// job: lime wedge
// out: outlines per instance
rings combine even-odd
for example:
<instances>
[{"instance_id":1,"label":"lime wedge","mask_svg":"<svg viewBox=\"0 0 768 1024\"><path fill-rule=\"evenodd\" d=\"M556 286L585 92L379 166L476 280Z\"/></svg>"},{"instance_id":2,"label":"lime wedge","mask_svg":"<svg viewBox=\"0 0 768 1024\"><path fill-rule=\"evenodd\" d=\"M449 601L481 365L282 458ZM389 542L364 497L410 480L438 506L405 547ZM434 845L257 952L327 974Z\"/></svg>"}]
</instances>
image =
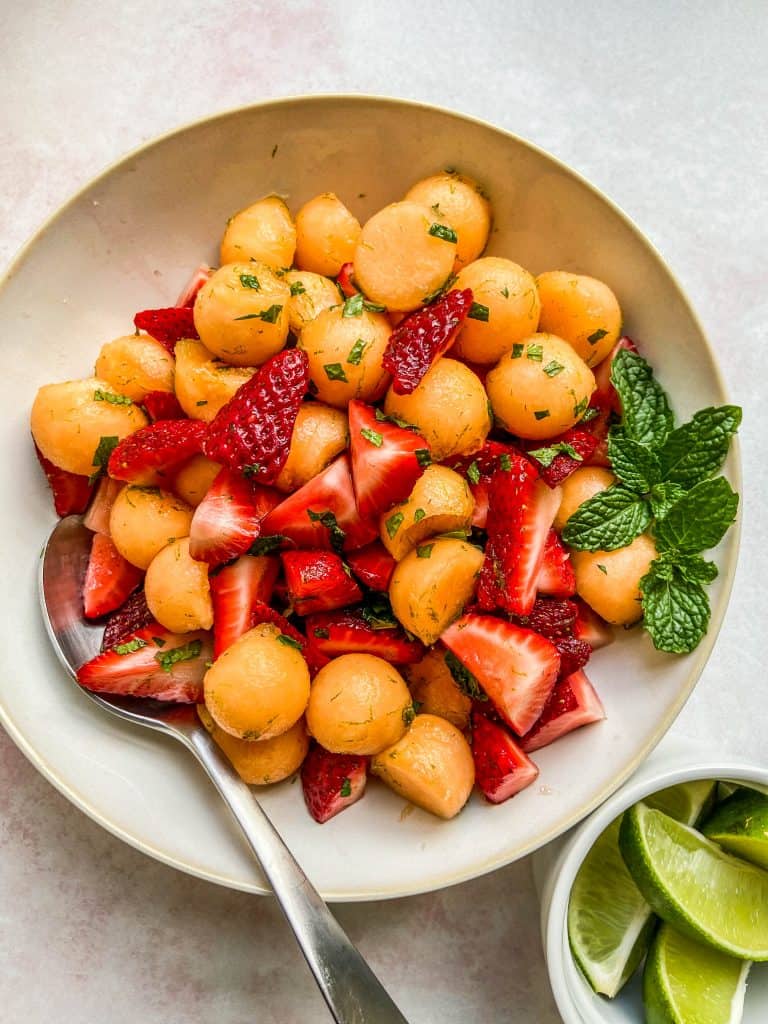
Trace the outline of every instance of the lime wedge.
<instances>
[{"instance_id":1,"label":"lime wedge","mask_svg":"<svg viewBox=\"0 0 768 1024\"><path fill-rule=\"evenodd\" d=\"M706 821L702 829L703 833L724 849L761 867L768 869L768 796L742 788L724 801Z\"/></svg>"},{"instance_id":2,"label":"lime wedge","mask_svg":"<svg viewBox=\"0 0 768 1024\"><path fill-rule=\"evenodd\" d=\"M654 927L654 920L650 909L634 883L619 851L618 840L621 816L601 834L581 865L571 892L568 915L569 939L573 956L592 988L597 992L612 998L617 994L638 966L644 955ZM649 798L671 814L691 823L697 821L703 809L711 800L715 783L697 781L663 790Z\"/></svg>"},{"instance_id":3,"label":"lime wedge","mask_svg":"<svg viewBox=\"0 0 768 1024\"><path fill-rule=\"evenodd\" d=\"M716 950L698 943L665 924L659 930L651 946L643 977L643 992L647 1024L738 1024L742 1019L747 976L750 966L749 961L737 960Z\"/></svg>"},{"instance_id":4,"label":"lime wedge","mask_svg":"<svg viewBox=\"0 0 768 1024\"><path fill-rule=\"evenodd\" d=\"M714 804L716 783L709 780L697 780L688 783L676 785L657 792L645 798L645 802L648 806L661 811L678 821L690 826L696 826L702 817L707 814Z\"/></svg>"},{"instance_id":5,"label":"lime wedge","mask_svg":"<svg viewBox=\"0 0 768 1024\"><path fill-rule=\"evenodd\" d=\"M656 913L675 928L697 940L738 958L748 960L768 960L768 872L723 852L717 845L689 827L640 802L625 813L619 835L620 850L634 880L646 900Z\"/></svg>"}]
</instances>

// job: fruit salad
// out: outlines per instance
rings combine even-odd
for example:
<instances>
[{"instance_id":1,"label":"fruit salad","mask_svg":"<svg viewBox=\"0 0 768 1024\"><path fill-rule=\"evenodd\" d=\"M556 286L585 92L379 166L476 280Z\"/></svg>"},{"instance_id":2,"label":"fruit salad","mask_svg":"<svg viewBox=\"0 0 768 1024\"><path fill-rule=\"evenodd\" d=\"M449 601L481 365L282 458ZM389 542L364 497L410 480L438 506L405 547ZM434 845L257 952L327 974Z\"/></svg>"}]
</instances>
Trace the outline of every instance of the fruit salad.
<instances>
[{"instance_id":1,"label":"fruit salad","mask_svg":"<svg viewBox=\"0 0 768 1024\"><path fill-rule=\"evenodd\" d=\"M484 256L492 219L491 203L479 184L452 170L424 179L361 225L335 194L316 195L292 216L284 200L269 195L231 217L221 240L219 268L199 267L173 307L138 311L132 332L103 344L92 377L40 387L31 410L32 436L59 515L81 514L94 539L83 587L83 615L105 624L102 653L79 669L79 684L93 691L197 704L201 720L246 782L264 786L300 772L307 808L322 823L363 797L370 775L437 816L453 818L476 789L492 804L507 800L538 778L535 751L605 717L585 668L594 651L613 640L613 627L643 622L656 647L676 654L692 650L706 631L710 611L705 587L718 571L701 553L717 544L736 515L737 497L719 471L741 413L733 406L705 410L676 428L668 400L635 343L623 334L620 303L606 282L567 270L531 273L507 256Z\"/></svg>"}]
</instances>

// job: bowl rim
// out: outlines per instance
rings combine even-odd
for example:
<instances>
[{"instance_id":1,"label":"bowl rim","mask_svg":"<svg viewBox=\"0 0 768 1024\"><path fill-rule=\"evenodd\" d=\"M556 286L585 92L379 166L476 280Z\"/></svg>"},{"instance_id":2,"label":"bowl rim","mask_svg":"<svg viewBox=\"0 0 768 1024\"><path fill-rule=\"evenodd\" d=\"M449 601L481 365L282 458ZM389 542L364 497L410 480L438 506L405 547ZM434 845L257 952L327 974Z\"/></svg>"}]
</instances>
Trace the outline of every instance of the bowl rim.
<instances>
[{"instance_id":1,"label":"bowl rim","mask_svg":"<svg viewBox=\"0 0 768 1024\"><path fill-rule=\"evenodd\" d=\"M365 93L322 93L293 95L232 107L186 122L139 145L112 160L50 214L19 249L0 275L0 293L18 270L43 235L88 193L124 164L192 130L250 112L299 105L326 106L339 102L426 111L489 131L551 163L610 208L642 246L646 247L664 268L684 310L698 332L710 359L715 382L723 402L729 401L728 390L712 345L680 282L656 246L643 233L623 209L571 166L528 140L481 118L416 100ZM723 583L717 604L713 607L708 632L693 655L687 683L647 743L599 793L553 825L545 834L519 847L474 864L471 868L432 876L429 881L409 886L355 891L323 891L323 898L336 902L351 902L398 898L442 889L479 877L525 857L574 827L608 799L639 767L667 733L696 686L715 644L726 614L735 577L740 548L741 515L729 531L732 537L721 575ZM263 885L220 874L163 851L127 829L110 821L38 754L0 700L0 723L22 753L55 788L96 823L134 848L180 871L230 888L265 895L272 891ZM729 473L735 490L741 495L743 489L740 448L737 435L732 441L729 457Z\"/></svg>"}]
</instances>

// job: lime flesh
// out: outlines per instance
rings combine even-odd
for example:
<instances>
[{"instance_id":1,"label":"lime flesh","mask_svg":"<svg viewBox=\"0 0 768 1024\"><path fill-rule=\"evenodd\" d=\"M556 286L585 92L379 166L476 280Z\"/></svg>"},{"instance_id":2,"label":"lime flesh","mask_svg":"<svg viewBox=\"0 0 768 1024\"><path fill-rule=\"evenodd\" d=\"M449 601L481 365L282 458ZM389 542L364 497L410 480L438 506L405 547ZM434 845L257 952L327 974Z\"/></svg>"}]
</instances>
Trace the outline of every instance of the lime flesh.
<instances>
[{"instance_id":1,"label":"lime flesh","mask_svg":"<svg viewBox=\"0 0 768 1024\"><path fill-rule=\"evenodd\" d=\"M724 849L761 867L768 869L768 796L751 790L738 790L720 805L706 821L702 829L703 833Z\"/></svg>"}]
</instances>

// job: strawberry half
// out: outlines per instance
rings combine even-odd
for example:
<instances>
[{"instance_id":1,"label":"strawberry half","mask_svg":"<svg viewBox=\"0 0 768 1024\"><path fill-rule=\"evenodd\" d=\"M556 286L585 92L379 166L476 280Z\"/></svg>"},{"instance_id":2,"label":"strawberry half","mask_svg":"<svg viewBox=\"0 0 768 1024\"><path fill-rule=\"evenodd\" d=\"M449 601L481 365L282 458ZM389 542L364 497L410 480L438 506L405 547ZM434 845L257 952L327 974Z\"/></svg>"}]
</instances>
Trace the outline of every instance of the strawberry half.
<instances>
[{"instance_id":1,"label":"strawberry half","mask_svg":"<svg viewBox=\"0 0 768 1024\"><path fill-rule=\"evenodd\" d=\"M521 453L511 446L492 440L485 442L482 448L471 455L454 457L444 463L466 478L475 501L472 525L481 529L486 529L489 503L489 487L493 476L498 470L511 468L513 458L521 458Z\"/></svg>"},{"instance_id":2,"label":"strawberry half","mask_svg":"<svg viewBox=\"0 0 768 1024\"><path fill-rule=\"evenodd\" d=\"M344 453L319 474L279 504L266 518L262 525L262 536L273 535L286 536L301 548L310 548L355 550L365 546L378 537L378 523L361 519L356 505L348 456Z\"/></svg>"},{"instance_id":3,"label":"strawberry half","mask_svg":"<svg viewBox=\"0 0 768 1024\"><path fill-rule=\"evenodd\" d=\"M574 637L588 643L593 651L611 644L615 639L613 627L599 616L593 609L578 597L575 601L577 612L573 630Z\"/></svg>"},{"instance_id":4,"label":"strawberry half","mask_svg":"<svg viewBox=\"0 0 768 1024\"><path fill-rule=\"evenodd\" d=\"M354 265L351 261L342 265L336 280L338 286L346 297L351 297L360 291L355 284L353 279Z\"/></svg>"},{"instance_id":5,"label":"strawberry half","mask_svg":"<svg viewBox=\"0 0 768 1024\"><path fill-rule=\"evenodd\" d=\"M109 536L97 532L93 538L83 589L84 615L90 619L100 617L118 609L139 585L145 574L130 563L120 554Z\"/></svg>"},{"instance_id":6,"label":"strawberry half","mask_svg":"<svg viewBox=\"0 0 768 1024\"><path fill-rule=\"evenodd\" d=\"M475 781L486 799L493 803L502 803L535 781L539 774L539 770L518 745L505 728L491 721L474 709L471 720L472 724L471 745L475 769Z\"/></svg>"},{"instance_id":7,"label":"strawberry half","mask_svg":"<svg viewBox=\"0 0 768 1024\"><path fill-rule=\"evenodd\" d=\"M152 391L145 395L141 403L153 423L162 420L179 420L187 418L176 397L172 392L158 391Z\"/></svg>"},{"instance_id":8,"label":"strawberry half","mask_svg":"<svg viewBox=\"0 0 768 1024\"><path fill-rule=\"evenodd\" d=\"M574 427L542 444L538 442L525 444L531 459L536 459L535 463L541 477L553 489L574 472L590 461L598 446L600 438L587 427ZM537 451L541 453L542 462L534 455ZM557 451L551 459L553 449ZM560 445L563 450L558 450ZM546 459L543 453L547 453Z\"/></svg>"},{"instance_id":9,"label":"strawberry half","mask_svg":"<svg viewBox=\"0 0 768 1024\"><path fill-rule=\"evenodd\" d=\"M367 778L368 759L360 755L330 753L318 745L314 745L301 766L301 781L305 802L311 816L319 823L324 823L360 799L364 794Z\"/></svg>"},{"instance_id":10,"label":"strawberry half","mask_svg":"<svg viewBox=\"0 0 768 1024\"><path fill-rule=\"evenodd\" d=\"M193 559L206 562L210 566L217 566L245 553L259 534L262 522L268 514L279 502L281 496L276 491L259 485L238 473L225 468L218 473L202 501L195 510L190 527L190 554Z\"/></svg>"},{"instance_id":11,"label":"strawberry half","mask_svg":"<svg viewBox=\"0 0 768 1024\"><path fill-rule=\"evenodd\" d=\"M243 555L230 565L224 567L210 578L211 595L214 619L214 658L216 658L253 626L253 615L258 606L269 603L280 568L279 560L275 557Z\"/></svg>"},{"instance_id":12,"label":"strawberry half","mask_svg":"<svg viewBox=\"0 0 768 1024\"><path fill-rule=\"evenodd\" d=\"M207 430L207 425L199 421L184 419L180 420L163 420L141 428L121 440L113 450L108 463L108 474L115 479L142 486L156 486L161 484L171 469L201 451L201 446Z\"/></svg>"},{"instance_id":13,"label":"strawberry half","mask_svg":"<svg viewBox=\"0 0 768 1024\"><path fill-rule=\"evenodd\" d=\"M307 637L297 629L282 615L266 604L255 604L252 615L250 629L263 623L270 623L277 626L284 635L296 641L300 646L311 675L313 675L328 663L329 659L323 654L308 643Z\"/></svg>"},{"instance_id":14,"label":"strawberry half","mask_svg":"<svg viewBox=\"0 0 768 1024\"><path fill-rule=\"evenodd\" d=\"M539 717L554 687L560 668L560 655L552 642L529 629L486 615L467 614L461 617L441 635L441 641L476 678L504 720L519 736L528 731Z\"/></svg>"},{"instance_id":15,"label":"strawberry half","mask_svg":"<svg viewBox=\"0 0 768 1024\"><path fill-rule=\"evenodd\" d=\"M517 623L542 635L553 640L558 637L567 637L572 635L574 625L576 621L577 611L575 603L568 599L561 600L538 597L529 615L516 617Z\"/></svg>"},{"instance_id":16,"label":"strawberry half","mask_svg":"<svg viewBox=\"0 0 768 1024\"><path fill-rule=\"evenodd\" d=\"M472 306L473 297L471 289L450 291L433 304L418 310L405 317L391 333L381 364L393 377L392 388L397 395L412 394L433 364L452 344Z\"/></svg>"},{"instance_id":17,"label":"strawberry half","mask_svg":"<svg viewBox=\"0 0 768 1024\"><path fill-rule=\"evenodd\" d=\"M149 610L143 589L130 596L124 604L107 619L102 640L101 648L102 652L109 650L134 633L149 625L154 621L154 617Z\"/></svg>"},{"instance_id":18,"label":"strawberry half","mask_svg":"<svg viewBox=\"0 0 768 1024\"><path fill-rule=\"evenodd\" d=\"M351 553L347 557L347 561L353 572L364 585L376 591L383 592L388 590L392 575L397 564L395 560L379 540L361 549Z\"/></svg>"},{"instance_id":19,"label":"strawberry half","mask_svg":"<svg viewBox=\"0 0 768 1024\"><path fill-rule=\"evenodd\" d=\"M118 495L125 485L122 481L114 480L108 476L102 476L99 480L92 500L84 516L83 523L90 531L110 536L110 516L112 507Z\"/></svg>"},{"instance_id":20,"label":"strawberry half","mask_svg":"<svg viewBox=\"0 0 768 1024\"><path fill-rule=\"evenodd\" d=\"M198 339L199 335L195 327L192 308L184 306L155 309L150 309L139 312L134 316L134 324L137 330L144 330L167 348L172 355L176 342L182 339Z\"/></svg>"},{"instance_id":21,"label":"strawberry half","mask_svg":"<svg viewBox=\"0 0 768 1024\"><path fill-rule=\"evenodd\" d=\"M39 462L45 474L52 492L56 514L61 517L84 512L92 494L93 488L88 477L74 474L59 468L45 458L39 448L35 444L35 451Z\"/></svg>"},{"instance_id":22,"label":"strawberry half","mask_svg":"<svg viewBox=\"0 0 768 1024\"><path fill-rule=\"evenodd\" d=\"M590 659L592 652L591 646L585 641L572 636L560 636L552 639L561 658L560 673L561 677L568 676L582 669Z\"/></svg>"},{"instance_id":23,"label":"strawberry half","mask_svg":"<svg viewBox=\"0 0 768 1024\"><path fill-rule=\"evenodd\" d=\"M605 719L606 715L600 699L583 671L578 671L561 679L557 684L538 721L521 740L521 747L527 752L533 751L549 744L576 728Z\"/></svg>"},{"instance_id":24,"label":"strawberry half","mask_svg":"<svg viewBox=\"0 0 768 1024\"><path fill-rule=\"evenodd\" d=\"M357 608L309 615L305 621L308 639L311 645L330 658L349 653L366 653L378 656L394 664L412 664L424 657L424 646L418 641L409 639L401 628L373 628Z\"/></svg>"},{"instance_id":25,"label":"strawberry half","mask_svg":"<svg viewBox=\"0 0 768 1024\"><path fill-rule=\"evenodd\" d=\"M82 666L77 673L78 682L85 688L95 692L154 698L158 700L185 703L197 703L203 700L203 678L212 653L210 634L201 631L180 635L171 633L155 621L133 633Z\"/></svg>"},{"instance_id":26,"label":"strawberry half","mask_svg":"<svg viewBox=\"0 0 768 1024\"><path fill-rule=\"evenodd\" d=\"M406 498L425 469L431 462L430 447L421 435L411 430L403 428L380 417L373 407L358 401L351 401L348 408L350 439L351 469L358 510L363 518L374 518Z\"/></svg>"},{"instance_id":27,"label":"strawberry half","mask_svg":"<svg viewBox=\"0 0 768 1024\"><path fill-rule=\"evenodd\" d=\"M542 565L536 583L537 590L546 595L559 598L566 598L571 596L575 593L576 585L575 575L568 551L560 540L555 530L550 529L545 545Z\"/></svg>"},{"instance_id":28,"label":"strawberry half","mask_svg":"<svg viewBox=\"0 0 768 1024\"><path fill-rule=\"evenodd\" d=\"M213 270L207 263L201 263L196 267L191 276L179 295L176 303L176 307L193 307L197 294L202 286L208 281L213 274Z\"/></svg>"},{"instance_id":29,"label":"strawberry half","mask_svg":"<svg viewBox=\"0 0 768 1024\"><path fill-rule=\"evenodd\" d=\"M221 408L210 424L203 446L204 454L214 461L245 474L264 484L274 483L288 457L293 429L300 405L309 387L309 366L306 354L299 349L285 349L266 361L251 378L242 384L231 399Z\"/></svg>"},{"instance_id":30,"label":"strawberry half","mask_svg":"<svg viewBox=\"0 0 768 1024\"><path fill-rule=\"evenodd\" d=\"M304 616L315 612L335 610L356 603L362 599L362 592L345 567L340 555L327 551L287 551L280 554L290 601L296 614Z\"/></svg>"}]
</instances>

